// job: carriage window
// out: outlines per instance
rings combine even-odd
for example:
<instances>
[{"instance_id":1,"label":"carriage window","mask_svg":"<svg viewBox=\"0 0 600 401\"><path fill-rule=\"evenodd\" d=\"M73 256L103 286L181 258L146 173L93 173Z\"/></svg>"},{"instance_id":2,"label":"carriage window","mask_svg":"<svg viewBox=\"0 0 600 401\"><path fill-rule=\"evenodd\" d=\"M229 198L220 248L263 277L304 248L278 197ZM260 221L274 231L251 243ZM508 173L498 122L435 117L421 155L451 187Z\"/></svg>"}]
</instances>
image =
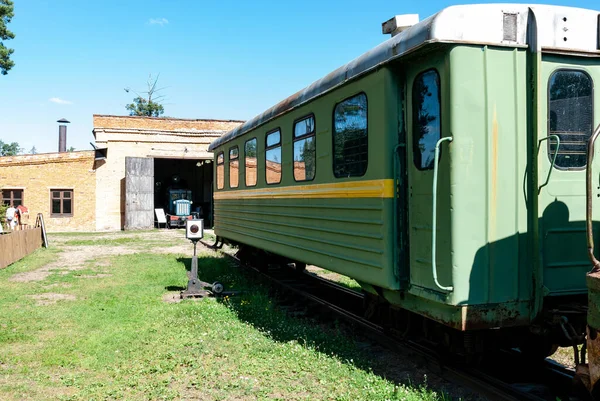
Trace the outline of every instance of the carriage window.
<instances>
[{"instance_id":1,"label":"carriage window","mask_svg":"<svg viewBox=\"0 0 600 401\"><path fill-rule=\"evenodd\" d=\"M435 151L435 147L441 136L441 131L440 82L439 73L435 70L429 70L419 75L414 82L412 98L413 106L413 158L415 166L420 170L433 169Z\"/></svg>"},{"instance_id":2,"label":"carriage window","mask_svg":"<svg viewBox=\"0 0 600 401\"><path fill-rule=\"evenodd\" d=\"M255 186L257 183L257 138L249 139L245 144L245 186Z\"/></svg>"},{"instance_id":3,"label":"carriage window","mask_svg":"<svg viewBox=\"0 0 600 401\"><path fill-rule=\"evenodd\" d=\"M342 177L361 176L365 174L367 168L368 162L367 109L367 98L365 94L361 93L337 104L334 110L333 133L333 167L334 175L339 178Z\"/></svg>"},{"instance_id":4,"label":"carriage window","mask_svg":"<svg viewBox=\"0 0 600 401\"><path fill-rule=\"evenodd\" d=\"M297 181L304 181L314 179L316 167L315 127L315 120L313 115L298 121L294 125L294 166L293 170L294 174L294 179Z\"/></svg>"},{"instance_id":5,"label":"carriage window","mask_svg":"<svg viewBox=\"0 0 600 401\"><path fill-rule=\"evenodd\" d=\"M586 166L587 142L592 133L593 125L593 100L592 92L593 85L592 80L588 74L582 71L566 70L559 70L552 74L549 81L549 100L548 113L549 135L558 135L560 139L560 144L556 158L556 167L563 169L580 169ZM551 161L556 151L556 144L555 140L548 140L548 155Z\"/></svg>"},{"instance_id":6,"label":"carriage window","mask_svg":"<svg viewBox=\"0 0 600 401\"><path fill-rule=\"evenodd\" d=\"M239 150L237 146L230 148L229 153L229 182L230 188L237 188L239 185Z\"/></svg>"},{"instance_id":7,"label":"carriage window","mask_svg":"<svg viewBox=\"0 0 600 401\"><path fill-rule=\"evenodd\" d=\"M267 184L275 184L281 182L282 171L281 170L281 135L279 129L268 134L266 140L266 180Z\"/></svg>"},{"instance_id":8,"label":"carriage window","mask_svg":"<svg viewBox=\"0 0 600 401\"><path fill-rule=\"evenodd\" d=\"M217 189L223 189L224 187L224 156L223 152L220 152L217 157L217 167L216 171L217 175Z\"/></svg>"}]
</instances>

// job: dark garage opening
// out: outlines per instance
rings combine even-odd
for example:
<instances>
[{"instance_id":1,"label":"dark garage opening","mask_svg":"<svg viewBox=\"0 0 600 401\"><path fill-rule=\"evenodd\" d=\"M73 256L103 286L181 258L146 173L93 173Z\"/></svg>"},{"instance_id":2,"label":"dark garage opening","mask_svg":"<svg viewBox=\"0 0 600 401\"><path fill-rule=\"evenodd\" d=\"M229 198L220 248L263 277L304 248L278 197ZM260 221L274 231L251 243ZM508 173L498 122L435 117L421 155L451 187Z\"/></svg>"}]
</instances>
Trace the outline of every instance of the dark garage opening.
<instances>
[{"instance_id":1,"label":"dark garage opening","mask_svg":"<svg viewBox=\"0 0 600 401\"><path fill-rule=\"evenodd\" d=\"M190 190L192 203L191 208L192 212L198 213L199 218L204 219L204 227L212 227L212 191L213 169L211 160L170 159L154 158L154 183L155 187L154 196L154 202L155 208L163 208L165 213L169 214L169 189L183 189Z\"/></svg>"}]
</instances>

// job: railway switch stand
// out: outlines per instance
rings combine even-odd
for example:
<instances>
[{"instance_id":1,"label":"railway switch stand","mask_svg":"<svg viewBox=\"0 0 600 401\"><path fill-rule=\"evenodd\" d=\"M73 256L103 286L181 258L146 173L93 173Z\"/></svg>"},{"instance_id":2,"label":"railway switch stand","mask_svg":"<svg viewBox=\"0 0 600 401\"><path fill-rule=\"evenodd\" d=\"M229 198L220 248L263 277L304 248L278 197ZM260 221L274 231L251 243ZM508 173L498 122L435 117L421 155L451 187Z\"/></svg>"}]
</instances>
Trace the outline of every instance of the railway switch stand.
<instances>
[{"instance_id":1,"label":"railway switch stand","mask_svg":"<svg viewBox=\"0 0 600 401\"><path fill-rule=\"evenodd\" d=\"M210 283L199 280L198 273L197 244L203 237L203 220L201 219L186 220L186 238L190 240L194 246L194 251L192 259L190 276L188 282L186 290L182 291L180 295L182 299L189 298L203 298L211 295L216 296L229 295L233 294L230 292L225 293L223 284L217 281Z\"/></svg>"},{"instance_id":2,"label":"railway switch stand","mask_svg":"<svg viewBox=\"0 0 600 401\"><path fill-rule=\"evenodd\" d=\"M194 251L192 259L190 276L188 282L186 290L181 292L181 298L193 298L197 297L201 298L212 295L219 295L224 291L224 287L220 282L216 282L210 284L199 279L198 274L197 244L203 237L203 220L186 220L186 238L192 242L194 246Z\"/></svg>"}]
</instances>

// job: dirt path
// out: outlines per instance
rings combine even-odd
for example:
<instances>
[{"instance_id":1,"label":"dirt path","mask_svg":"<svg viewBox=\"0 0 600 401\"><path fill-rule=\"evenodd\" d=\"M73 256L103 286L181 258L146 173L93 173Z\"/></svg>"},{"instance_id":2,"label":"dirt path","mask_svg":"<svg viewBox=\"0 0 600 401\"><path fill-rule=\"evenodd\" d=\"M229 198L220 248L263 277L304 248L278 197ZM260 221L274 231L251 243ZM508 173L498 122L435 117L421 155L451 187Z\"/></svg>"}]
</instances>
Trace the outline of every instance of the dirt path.
<instances>
[{"instance_id":1,"label":"dirt path","mask_svg":"<svg viewBox=\"0 0 600 401\"><path fill-rule=\"evenodd\" d=\"M9 278L9 281L20 282L42 281L52 274L61 274L65 272L84 269L87 263L91 261L97 261L97 267L107 263L104 259L111 256L133 254L142 252L160 254L193 254L193 245L185 237L185 230L156 230L151 232L137 232L85 233L80 236L74 235L55 235L49 234L49 241L51 246L59 248L62 252L58 254L56 260L36 270L16 274ZM212 251L200 243L198 243L198 252L210 252ZM69 242L84 241L91 243L88 245L69 245ZM152 241L158 244L153 247L147 247L144 241ZM124 239L132 239L130 243L118 244ZM92 243L98 241L98 246Z\"/></svg>"}]
</instances>

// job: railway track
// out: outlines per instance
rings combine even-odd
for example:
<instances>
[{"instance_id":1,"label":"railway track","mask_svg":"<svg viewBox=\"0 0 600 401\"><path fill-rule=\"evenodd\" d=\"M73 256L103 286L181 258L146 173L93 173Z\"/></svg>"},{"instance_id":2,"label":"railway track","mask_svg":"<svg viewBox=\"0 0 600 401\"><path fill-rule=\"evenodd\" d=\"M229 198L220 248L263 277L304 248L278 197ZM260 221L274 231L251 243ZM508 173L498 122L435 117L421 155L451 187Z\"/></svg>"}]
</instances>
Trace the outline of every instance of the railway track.
<instances>
[{"instance_id":1,"label":"railway track","mask_svg":"<svg viewBox=\"0 0 600 401\"><path fill-rule=\"evenodd\" d=\"M575 371L548 360L533 364L521 356L518 351L510 350L503 351L494 356L494 363L475 367L453 361L430 347L412 340L404 339L391 335L381 326L362 317L363 312L364 298L362 294L312 274L281 267L261 269L245 264L233 255L223 252L227 256L235 261L238 265L251 269L274 284L290 297L288 309L295 309L307 307L307 301L311 306L335 315L358 329L364 336L388 349L409 354L417 358L428 368L444 379L471 389L487 399L513 401L519 400L538 401L555 400L583 401L592 400L584 393L575 395L572 390Z\"/></svg>"}]
</instances>

